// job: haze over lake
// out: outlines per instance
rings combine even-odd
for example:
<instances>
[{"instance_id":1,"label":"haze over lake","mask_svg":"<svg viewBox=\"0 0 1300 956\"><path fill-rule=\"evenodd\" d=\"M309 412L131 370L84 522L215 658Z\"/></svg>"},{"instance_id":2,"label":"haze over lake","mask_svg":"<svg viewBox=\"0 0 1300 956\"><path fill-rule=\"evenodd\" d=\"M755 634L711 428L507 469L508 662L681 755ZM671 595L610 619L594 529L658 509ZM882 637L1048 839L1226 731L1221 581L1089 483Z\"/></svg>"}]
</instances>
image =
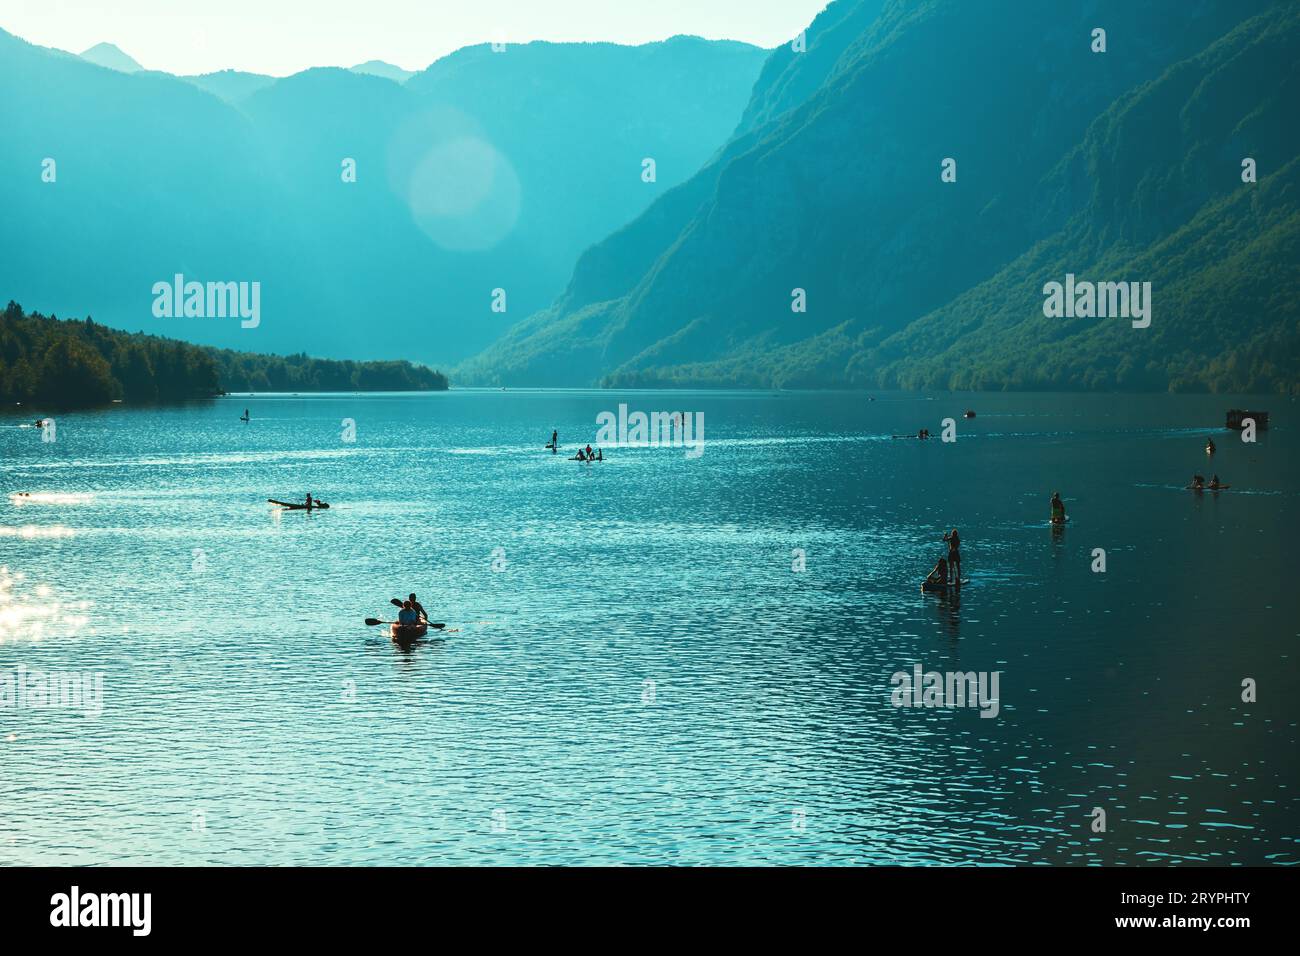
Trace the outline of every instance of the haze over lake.
<instances>
[{"instance_id":1,"label":"haze over lake","mask_svg":"<svg viewBox=\"0 0 1300 956\"><path fill-rule=\"evenodd\" d=\"M1284 414L1293 399L1204 396L464 390L416 395L235 396L203 404L59 414L56 442L43 442L25 417L0 419L0 674L100 673L103 712L0 707L0 864L635 863L1295 864L1297 809L1294 541L1300 451ZM634 410L702 412L708 428L702 456L676 448L610 448L599 465L566 460L620 402ZM1000 672L999 712L891 706L891 674L924 670ZM402 650L363 617L391 617L389 598L413 592L453 633ZM966 586L957 599L918 591L952 526L961 529ZM1275 423L1251 446L1221 427L1228 407L1271 407ZM327 513L278 512L265 499L299 500L309 491L333 505ZM956 443L893 439L957 418ZM1062 532L1048 528L1048 496L1060 489L1072 520ZM1184 490L1196 470L1233 486L1217 496ZM1242 703L1243 679L1258 681L1258 702ZM1107 813L1105 834L1090 830L1094 807ZM1106 572L1093 573L1095 548L1106 550ZM563 453L542 450L555 427Z\"/></svg>"}]
</instances>

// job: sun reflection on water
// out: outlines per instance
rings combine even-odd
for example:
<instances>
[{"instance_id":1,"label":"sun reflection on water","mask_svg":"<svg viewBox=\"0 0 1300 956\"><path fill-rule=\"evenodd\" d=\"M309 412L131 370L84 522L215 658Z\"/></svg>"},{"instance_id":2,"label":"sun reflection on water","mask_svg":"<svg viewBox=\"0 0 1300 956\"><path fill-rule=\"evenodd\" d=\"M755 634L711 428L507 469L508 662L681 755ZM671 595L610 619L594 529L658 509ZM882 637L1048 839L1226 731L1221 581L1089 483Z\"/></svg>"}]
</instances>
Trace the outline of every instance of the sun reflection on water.
<instances>
[{"instance_id":1,"label":"sun reflection on water","mask_svg":"<svg viewBox=\"0 0 1300 956\"><path fill-rule=\"evenodd\" d=\"M16 492L9 495L10 502L17 507L36 504L51 505L78 505L91 503L94 496L89 493L61 492Z\"/></svg>"},{"instance_id":2,"label":"sun reflection on water","mask_svg":"<svg viewBox=\"0 0 1300 956\"><path fill-rule=\"evenodd\" d=\"M45 585L25 585L25 575L20 572L11 573L7 566L0 566L0 644L21 641L39 641L49 633L64 636L85 627L89 621L89 601L63 602L56 599L51 588Z\"/></svg>"}]
</instances>

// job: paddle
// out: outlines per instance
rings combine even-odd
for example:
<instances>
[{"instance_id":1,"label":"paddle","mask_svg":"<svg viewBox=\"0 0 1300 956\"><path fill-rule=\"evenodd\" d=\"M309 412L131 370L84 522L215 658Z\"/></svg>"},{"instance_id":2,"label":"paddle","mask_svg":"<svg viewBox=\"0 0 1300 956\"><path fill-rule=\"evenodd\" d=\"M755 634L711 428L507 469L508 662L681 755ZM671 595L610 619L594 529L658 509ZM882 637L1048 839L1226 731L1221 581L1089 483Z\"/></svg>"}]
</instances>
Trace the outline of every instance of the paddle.
<instances>
[{"instance_id":1,"label":"paddle","mask_svg":"<svg viewBox=\"0 0 1300 956\"><path fill-rule=\"evenodd\" d=\"M373 627L377 624L396 624L395 620L381 620L377 618L367 618L364 625L368 627ZM425 621L427 627L432 627L434 631L441 631L447 624L430 624Z\"/></svg>"},{"instance_id":2,"label":"paddle","mask_svg":"<svg viewBox=\"0 0 1300 956\"><path fill-rule=\"evenodd\" d=\"M427 617L425 617L425 623L430 627L437 629L442 629L446 627L445 623L433 623L428 621ZM400 599L394 598L389 601L394 606L400 608L404 606L403 602Z\"/></svg>"}]
</instances>

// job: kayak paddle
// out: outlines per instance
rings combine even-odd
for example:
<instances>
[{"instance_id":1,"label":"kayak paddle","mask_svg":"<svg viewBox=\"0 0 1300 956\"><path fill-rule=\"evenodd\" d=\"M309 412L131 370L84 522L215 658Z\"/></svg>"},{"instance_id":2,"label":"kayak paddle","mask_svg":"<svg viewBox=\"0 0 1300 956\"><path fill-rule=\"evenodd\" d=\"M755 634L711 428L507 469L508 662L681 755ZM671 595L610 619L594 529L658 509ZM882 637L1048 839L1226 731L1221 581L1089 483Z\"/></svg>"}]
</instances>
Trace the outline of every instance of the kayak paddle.
<instances>
[{"instance_id":1,"label":"kayak paddle","mask_svg":"<svg viewBox=\"0 0 1300 956\"><path fill-rule=\"evenodd\" d=\"M435 629L441 629L445 627L445 624L432 623L428 621L426 616L424 623ZM404 606L403 602L400 599L394 598L389 601L394 606L400 608Z\"/></svg>"},{"instance_id":2,"label":"kayak paddle","mask_svg":"<svg viewBox=\"0 0 1300 956\"><path fill-rule=\"evenodd\" d=\"M364 623L368 626L373 626L383 624L391 624L399 622L386 621L369 617L364 619ZM447 627L445 623L436 623L426 622L426 626L439 631Z\"/></svg>"}]
</instances>

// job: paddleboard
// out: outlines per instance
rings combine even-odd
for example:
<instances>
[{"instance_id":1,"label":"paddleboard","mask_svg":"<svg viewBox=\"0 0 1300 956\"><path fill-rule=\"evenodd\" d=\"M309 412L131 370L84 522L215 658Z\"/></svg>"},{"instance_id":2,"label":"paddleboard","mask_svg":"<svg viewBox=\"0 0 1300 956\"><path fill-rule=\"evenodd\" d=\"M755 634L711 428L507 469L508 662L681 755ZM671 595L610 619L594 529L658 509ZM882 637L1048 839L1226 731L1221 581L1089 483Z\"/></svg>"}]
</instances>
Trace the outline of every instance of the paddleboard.
<instances>
[{"instance_id":1,"label":"paddleboard","mask_svg":"<svg viewBox=\"0 0 1300 956\"><path fill-rule=\"evenodd\" d=\"M1221 484L1216 487L1213 487L1207 484L1203 486L1196 486L1192 485L1186 486L1186 490L1201 491L1210 491L1215 492L1229 489L1232 486L1228 484Z\"/></svg>"},{"instance_id":2,"label":"paddleboard","mask_svg":"<svg viewBox=\"0 0 1300 956\"><path fill-rule=\"evenodd\" d=\"M957 587L966 585L970 583L970 579L962 579L957 586L952 586L945 584L938 584L927 581L923 581L921 585L921 590L927 592L942 592Z\"/></svg>"}]
</instances>

